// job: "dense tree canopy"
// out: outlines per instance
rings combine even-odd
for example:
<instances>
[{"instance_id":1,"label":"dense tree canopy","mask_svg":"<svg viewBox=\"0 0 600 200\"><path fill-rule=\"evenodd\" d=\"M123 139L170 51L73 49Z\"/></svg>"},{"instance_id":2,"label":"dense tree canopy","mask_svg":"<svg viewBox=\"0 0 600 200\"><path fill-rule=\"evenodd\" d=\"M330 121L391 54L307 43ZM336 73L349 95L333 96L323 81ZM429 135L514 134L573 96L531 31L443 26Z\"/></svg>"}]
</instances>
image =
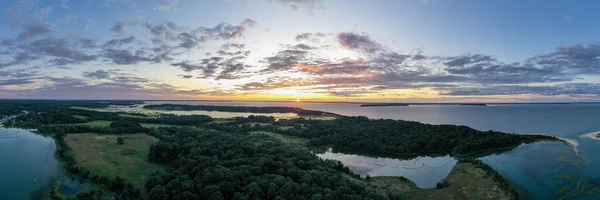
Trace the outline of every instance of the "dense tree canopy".
<instances>
[{"instance_id":1,"label":"dense tree canopy","mask_svg":"<svg viewBox=\"0 0 600 200\"><path fill-rule=\"evenodd\" d=\"M367 153L394 155L409 155L433 153L440 153L458 156L511 148L524 143L529 143L538 140L555 140L556 138L550 136L509 134L495 131L479 131L466 126L444 125L431 125L408 121L383 119L377 120L372 120L365 117L341 117L340 119L328 121L319 121L303 128L279 132L311 139L309 144L315 146L327 145L340 149L352 150Z\"/></svg>"},{"instance_id":2,"label":"dense tree canopy","mask_svg":"<svg viewBox=\"0 0 600 200\"><path fill-rule=\"evenodd\" d=\"M168 164L172 170L164 174L156 174L147 182L146 187L149 191L150 199L183 199L187 198L198 199L366 199L379 198L344 177L338 172L351 173L348 168L343 166L339 161L322 160L305 150L290 148L282 143L265 135L253 135L226 133L218 131L202 131L198 129L166 128L154 129L152 134L161 139L160 143L151 146L148 158L151 162Z\"/></svg>"}]
</instances>

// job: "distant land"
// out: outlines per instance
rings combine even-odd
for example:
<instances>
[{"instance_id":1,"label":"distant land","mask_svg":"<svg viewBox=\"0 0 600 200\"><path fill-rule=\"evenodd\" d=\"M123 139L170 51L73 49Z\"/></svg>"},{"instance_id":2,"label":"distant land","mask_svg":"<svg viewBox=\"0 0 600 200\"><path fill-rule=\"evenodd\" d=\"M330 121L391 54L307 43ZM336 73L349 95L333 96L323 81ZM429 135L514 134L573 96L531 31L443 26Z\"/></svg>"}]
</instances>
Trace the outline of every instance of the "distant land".
<instances>
[{"instance_id":1,"label":"distant land","mask_svg":"<svg viewBox=\"0 0 600 200\"><path fill-rule=\"evenodd\" d=\"M397 106L401 106L420 105L455 105L474 106L487 106L487 104L479 103L369 103L365 104L361 104L360 107L380 107Z\"/></svg>"}]
</instances>

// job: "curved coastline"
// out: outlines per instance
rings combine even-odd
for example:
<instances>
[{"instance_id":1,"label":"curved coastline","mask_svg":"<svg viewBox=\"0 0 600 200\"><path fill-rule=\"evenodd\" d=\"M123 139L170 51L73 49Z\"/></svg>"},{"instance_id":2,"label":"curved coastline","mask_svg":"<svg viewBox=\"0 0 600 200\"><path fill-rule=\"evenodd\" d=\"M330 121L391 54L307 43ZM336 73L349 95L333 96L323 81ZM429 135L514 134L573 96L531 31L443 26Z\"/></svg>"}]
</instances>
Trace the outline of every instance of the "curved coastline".
<instances>
[{"instance_id":1,"label":"curved coastline","mask_svg":"<svg viewBox=\"0 0 600 200\"><path fill-rule=\"evenodd\" d=\"M579 155L579 152L577 148L579 144L578 140L566 138L556 137L558 139L568 146L571 147L576 154Z\"/></svg>"}]
</instances>

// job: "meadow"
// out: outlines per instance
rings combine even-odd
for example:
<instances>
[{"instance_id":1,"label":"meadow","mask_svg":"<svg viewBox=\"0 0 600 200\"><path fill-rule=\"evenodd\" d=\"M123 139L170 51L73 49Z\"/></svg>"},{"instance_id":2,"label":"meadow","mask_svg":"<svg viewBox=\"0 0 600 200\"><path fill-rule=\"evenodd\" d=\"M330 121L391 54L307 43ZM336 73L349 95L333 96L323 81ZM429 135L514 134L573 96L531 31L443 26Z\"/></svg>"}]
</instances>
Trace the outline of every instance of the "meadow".
<instances>
[{"instance_id":1,"label":"meadow","mask_svg":"<svg viewBox=\"0 0 600 200\"><path fill-rule=\"evenodd\" d=\"M78 134L70 134L65 137L65 140L74 153L76 161L80 167L85 169L90 170L91 174L112 177L120 176L130 181L135 185L143 185L153 172L165 170L162 166L147 162L147 155L149 150L149 146L154 143L159 141L153 137L143 133L133 134L122 134L114 135L87 133L80 133ZM117 144L117 137L124 137L126 141L121 145Z\"/></svg>"}]
</instances>

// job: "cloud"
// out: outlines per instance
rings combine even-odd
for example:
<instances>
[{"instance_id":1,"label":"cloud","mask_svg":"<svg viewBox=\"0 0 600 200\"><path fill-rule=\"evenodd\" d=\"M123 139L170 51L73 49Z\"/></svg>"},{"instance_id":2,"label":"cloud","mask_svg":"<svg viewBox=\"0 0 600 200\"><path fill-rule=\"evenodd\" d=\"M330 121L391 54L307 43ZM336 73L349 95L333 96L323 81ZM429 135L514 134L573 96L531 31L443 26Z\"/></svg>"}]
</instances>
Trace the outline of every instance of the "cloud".
<instances>
[{"instance_id":1,"label":"cloud","mask_svg":"<svg viewBox=\"0 0 600 200\"><path fill-rule=\"evenodd\" d=\"M366 35L358 34L349 32L343 32L345 33L340 33L337 37L338 41L342 46L343 47L354 50L361 50L369 53L373 53L381 49L381 45L373 41Z\"/></svg>"},{"instance_id":2,"label":"cloud","mask_svg":"<svg viewBox=\"0 0 600 200\"><path fill-rule=\"evenodd\" d=\"M200 31L206 34L205 36L213 39L233 39L242 37L247 28L255 26L257 24L255 20L249 19L245 19L239 26L235 26L227 23L221 23L216 26L211 28L207 28L203 27L199 28Z\"/></svg>"},{"instance_id":3,"label":"cloud","mask_svg":"<svg viewBox=\"0 0 600 200\"><path fill-rule=\"evenodd\" d=\"M124 45L130 44L136 41L136 37L134 36L130 36L130 37L119 39L113 39L109 41L107 41L104 45L104 46L109 47L119 46Z\"/></svg>"},{"instance_id":4,"label":"cloud","mask_svg":"<svg viewBox=\"0 0 600 200\"><path fill-rule=\"evenodd\" d=\"M119 22L117 23L111 28L109 30L116 33L120 34L124 34L126 31L126 26L123 22Z\"/></svg>"},{"instance_id":5,"label":"cloud","mask_svg":"<svg viewBox=\"0 0 600 200\"><path fill-rule=\"evenodd\" d=\"M141 62L149 62L158 63L164 60L170 60L171 58L165 55L156 55L154 56L150 55L146 55L144 51L139 51L133 52L129 50L109 48L103 51L102 57L109 59L112 63L120 65L128 65L137 64Z\"/></svg>"},{"instance_id":6,"label":"cloud","mask_svg":"<svg viewBox=\"0 0 600 200\"><path fill-rule=\"evenodd\" d=\"M10 79L8 80L0 80L0 86L5 86L22 85L34 83L34 81L30 79Z\"/></svg>"},{"instance_id":7,"label":"cloud","mask_svg":"<svg viewBox=\"0 0 600 200\"><path fill-rule=\"evenodd\" d=\"M266 1L270 3L275 2L278 4L287 6L293 10L297 11L303 9L301 10L306 10L310 11L316 9L321 9L325 6L323 6L323 1L321 0L268 0Z\"/></svg>"},{"instance_id":8,"label":"cloud","mask_svg":"<svg viewBox=\"0 0 600 200\"><path fill-rule=\"evenodd\" d=\"M161 11L168 10L172 10L177 4L177 0L159 0L158 2L153 9L156 10L163 10Z\"/></svg>"},{"instance_id":9,"label":"cloud","mask_svg":"<svg viewBox=\"0 0 600 200\"><path fill-rule=\"evenodd\" d=\"M63 62L57 64L61 66L68 64L79 63L96 60L97 56L93 55L89 55L82 51L75 49L73 43L67 39L47 38L33 41L30 45L42 55L52 57L55 59L58 59Z\"/></svg>"},{"instance_id":10,"label":"cloud","mask_svg":"<svg viewBox=\"0 0 600 200\"><path fill-rule=\"evenodd\" d=\"M95 79L106 79L110 78L111 74L111 72L103 70L96 70L98 71L88 72L84 72L83 75L85 77Z\"/></svg>"},{"instance_id":11,"label":"cloud","mask_svg":"<svg viewBox=\"0 0 600 200\"><path fill-rule=\"evenodd\" d=\"M314 41L322 38L326 37L326 35L322 33L300 33L302 34L297 34L295 38L297 41L310 40Z\"/></svg>"},{"instance_id":12,"label":"cloud","mask_svg":"<svg viewBox=\"0 0 600 200\"><path fill-rule=\"evenodd\" d=\"M267 67L261 71L263 72L269 72L287 70L291 69L294 65L303 61L307 58L308 52L300 50L285 50L278 52L275 56L269 57L264 58L262 62L267 63ZM306 64L309 65L311 64Z\"/></svg>"},{"instance_id":13,"label":"cloud","mask_svg":"<svg viewBox=\"0 0 600 200\"><path fill-rule=\"evenodd\" d=\"M43 18L47 18L49 14L50 15L51 14L53 10L52 7L48 6L47 7L40 9L39 14L40 12L40 14Z\"/></svg>"},{"instance_id":14,"label":"cloud","mask_svg":"<svg viewBox=\"0 0 600 200\"><path fill-rule=\"evenodd\" d=\"M37 38L41 36L45 36L53 34L55 32L55 28L51 25L47 24L34 24L27 27L24 32L23 32L17 37L22 40L31 40Z\"/></svg>"}]
</instances>

